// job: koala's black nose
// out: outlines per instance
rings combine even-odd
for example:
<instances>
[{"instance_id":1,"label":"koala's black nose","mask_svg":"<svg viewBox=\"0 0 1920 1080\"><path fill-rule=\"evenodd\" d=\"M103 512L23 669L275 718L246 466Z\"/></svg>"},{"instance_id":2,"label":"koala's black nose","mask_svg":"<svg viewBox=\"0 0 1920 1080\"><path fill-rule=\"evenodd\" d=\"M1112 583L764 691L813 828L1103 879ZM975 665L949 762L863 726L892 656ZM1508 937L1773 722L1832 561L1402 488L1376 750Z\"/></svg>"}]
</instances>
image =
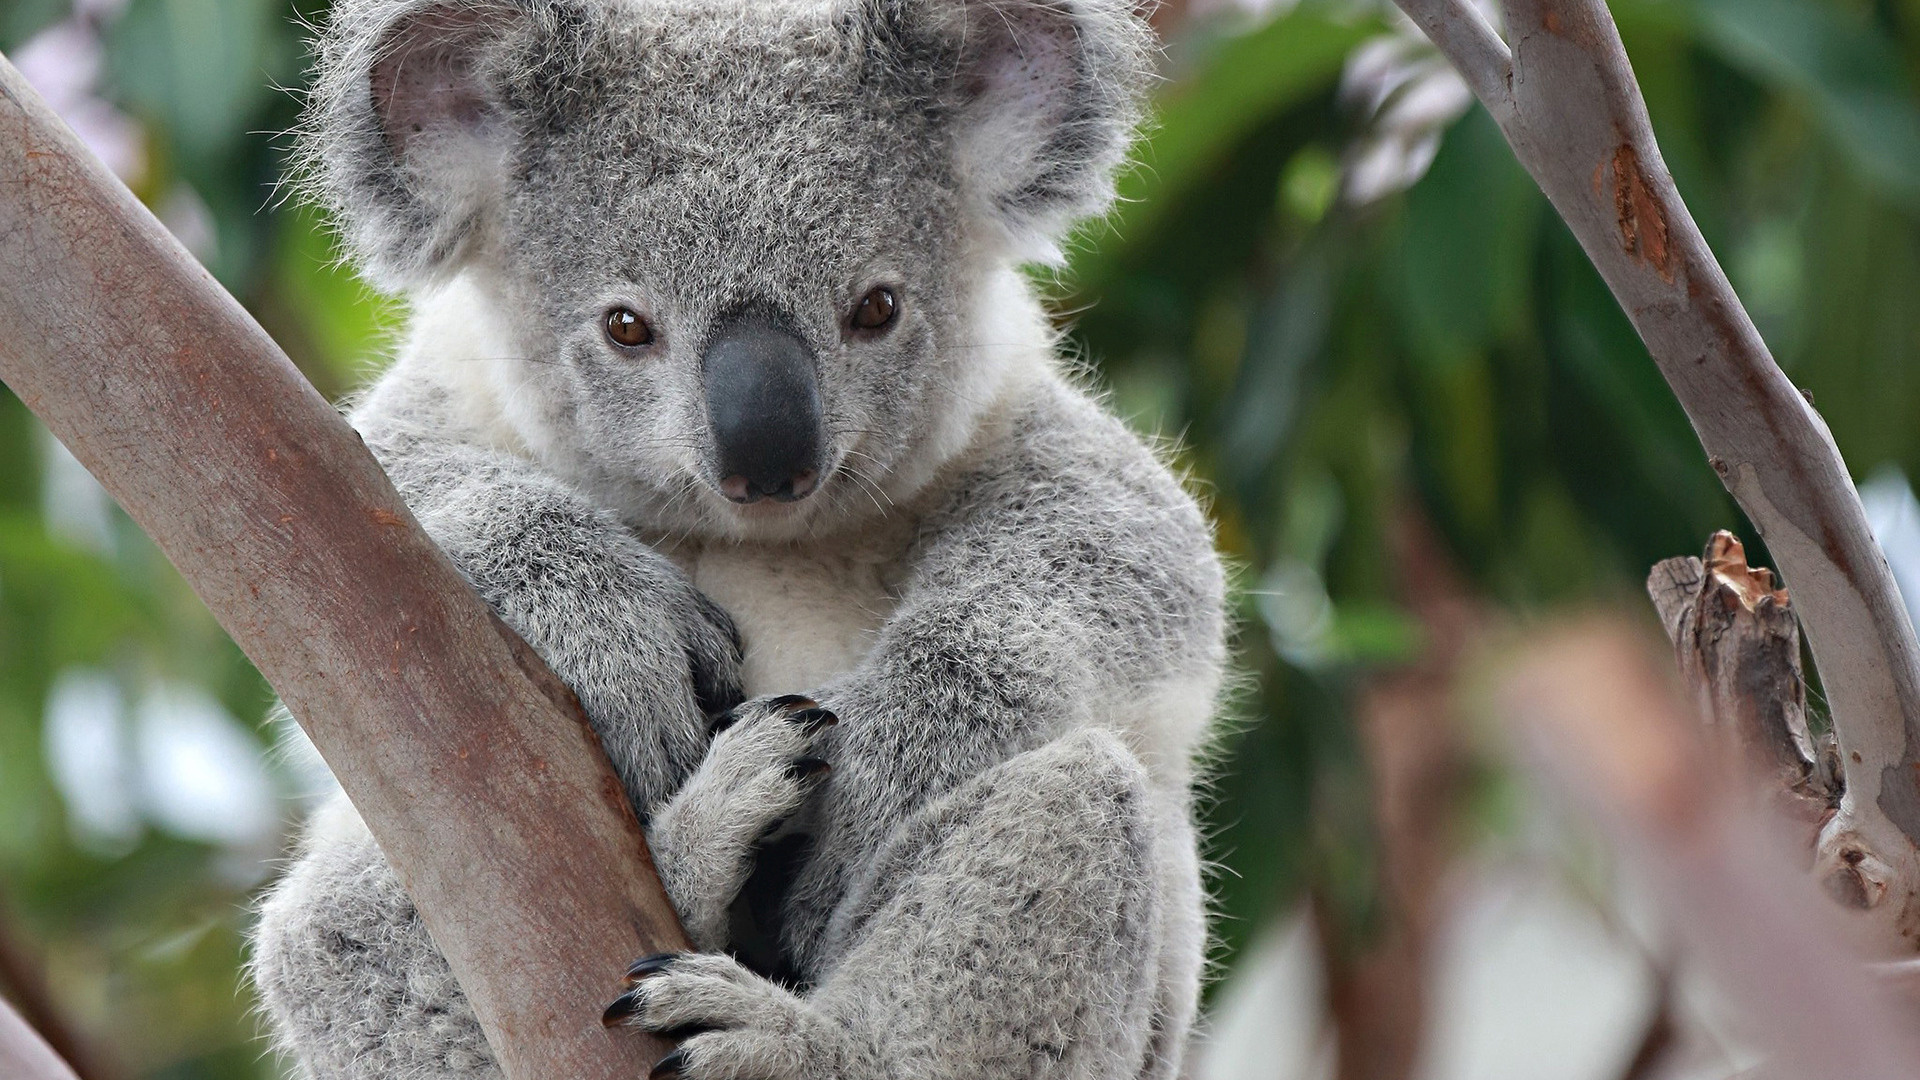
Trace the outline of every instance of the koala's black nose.
<instances>
[{"instance_id":1,"label":"koala's black nose","mask_svg":"<svg viewBox=\"0 0 1920 1080\"><path fill-rule=\"evenodd\" d=\"M766 314L752 312L724 320L716 329L703 358L703 377L722 493L735 502L750 503L769 496L782 501L800 500L816 488L822 447L822 412L812 350L799 336Z\"/></svg>"}]
</instances>

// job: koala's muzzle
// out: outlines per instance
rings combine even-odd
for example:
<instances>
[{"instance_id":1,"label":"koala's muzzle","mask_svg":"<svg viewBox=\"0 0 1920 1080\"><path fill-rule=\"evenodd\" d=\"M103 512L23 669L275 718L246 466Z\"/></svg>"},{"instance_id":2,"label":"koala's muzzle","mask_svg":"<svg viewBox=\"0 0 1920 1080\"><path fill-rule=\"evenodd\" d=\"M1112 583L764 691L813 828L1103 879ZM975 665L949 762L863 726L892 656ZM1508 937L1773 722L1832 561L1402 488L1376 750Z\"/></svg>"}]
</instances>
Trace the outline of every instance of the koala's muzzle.
<instances>
[{"instance_id":1,"label":"koala's muzzle","mask_svg":"<svg viewBox=\"0 0 1920 1080\"><path fill-rule=\"evenodd\" d=\"M802 339L766 314L750 313L727 320L717 328L703 358L703 377L721 492L736 503L752 503L766 497L788 502L804 498L817 487L823 446L822 411L812 350Z\"/></svg>"}]
</instances>

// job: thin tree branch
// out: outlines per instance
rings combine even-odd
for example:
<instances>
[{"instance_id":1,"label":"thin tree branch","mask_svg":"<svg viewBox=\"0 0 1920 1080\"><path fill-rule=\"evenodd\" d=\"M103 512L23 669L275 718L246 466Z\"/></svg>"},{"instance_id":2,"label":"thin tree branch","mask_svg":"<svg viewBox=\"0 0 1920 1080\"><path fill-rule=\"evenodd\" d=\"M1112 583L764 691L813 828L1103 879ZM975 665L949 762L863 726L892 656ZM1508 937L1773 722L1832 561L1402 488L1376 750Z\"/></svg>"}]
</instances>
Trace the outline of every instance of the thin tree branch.
<instances>
[{"instance_id":1,"label":"thin tree branch","mask_svg":"<svg viewBox=\"0 0 1920 1080\"><path fill-rule=\"evenodd\" d=\"M1397 0L1399 7L1453 63L1475 95L1498 120L1512 111L1512 57L1507 45L1470 0Z\"/></svg>"},{"instance_id":2,"label":"thin tree branch","mask_svg":"<svg viewBox=\"0 0 1920 1080\"><path fill-rule=\"evenodd\" d=\"M1416 501L1409 498L1394 510L1387 536L1394 595L1421 624L1426 642L1418 659L1369 677L1355 701L1355 718L1368 769L1377 837L1380 893L1373 933L1361 934L1342 922L1338 905L1320 904L1317 911L1340 1080L1392 1080L1417 1075L1433 1007L1432 963L1442 915L1442 883L1452 856L1455 805L1466 777L1466 752L1451 709L1463 662L1479 638L1485 619Z\"/></svg>"},{"instance_id":3,"label":"thin tree branch","mask_svg":"<svg viewBox=\"0 0 1920 1080\"><path fill-rule=\"evenodd\" d=\"M687 945L653 870L637 820L575 700L523 643L495 619L420 528L355 434L250 318L55 117L11 66L0 60L0 376L99 479L160 546L299 719L366 820L452 966L509 1078L641 1076L665 1048L631 1030L607 1032L599 1021L627 960Z\"/></svg>"},{"instance_id":4,"label":"thin tree branch","mask_svg":"<svg viewBox=\"0 0 1920 1080\"><path fill-rule=\"evenodd\" d=\"M1659 974L1653 1005L1640 1040L1621 1075L1621 1080L1659 1080L1680 1039L1680 1030L1675 1015L1675 995L1672 977L1664 972Z\"/></svg>"},{"instance_id":5,"label":"thin tree branch","mask_svg":"<svg viewBox=\"0 0 1920 1080\"><path fill-rule=\"evenodd\" d=\"M26 1023L5 999L0 998L0 1076L8 1080L78 1080L77 1076L36 1031Z\"/></svg>"},{"instance_id":6,"label":"thin tree branch","mask_svg":"<svg viewBox=\"0 0 1920 1080\"><path fill-rule=\"evenodd\" d=\"M1695 224L1660 157L1642 96L1603 0L1506 0L1505 14L1512 55L1511 98L1487 102L1517 156L1569 226L1630 318L1687 414L1714 468L1765 541L1796 602L1832 711L1845 771L1845 800L1820 841L1819 857L1826 874L1864 851L1888 866L1896 902L1875 904L1877 931L1889 947L1911 952L1920 940L1920 882L1920 648L1890 572L1871 535L1847 470L1824 422L1778 368ZM1433 38L1456 64L1469 72L1485 66L1485 48L1462 45L1478 24L1457 9ZM1416 20L1434 10L1429 0L1397 0Z\"/></svg>"},{"instance_id":7,"label":"thin tree branch","mask_svg":"<svg viewBox=\"0 0 1920 1080\"><path fill-rule=\"evenodd\" d=\"M32 954L12 928L11 909L4 893L0 893L0 995L10 999L24 1021L34 1028L54 1052L83 1080L109 1080L121 1072L104 1062L97 1048L75 1031L57 1007L44 976L44 964ZM0 1070L0 1078L10 1078L11 1074Z\"/></svg>"}]
</instances>

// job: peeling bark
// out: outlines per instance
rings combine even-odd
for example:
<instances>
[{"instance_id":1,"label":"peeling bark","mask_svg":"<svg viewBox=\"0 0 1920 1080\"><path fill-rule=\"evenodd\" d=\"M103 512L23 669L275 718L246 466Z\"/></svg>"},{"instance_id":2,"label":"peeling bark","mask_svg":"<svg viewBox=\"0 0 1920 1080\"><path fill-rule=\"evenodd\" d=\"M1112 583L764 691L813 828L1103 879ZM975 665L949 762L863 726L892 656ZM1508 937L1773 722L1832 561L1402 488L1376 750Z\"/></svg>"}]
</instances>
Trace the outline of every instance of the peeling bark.
<instances>
[{"instance_id":1,"label":"peeling bark","mask_svg":"<svg viewBox=\"0 0 1920 1080\"><path fill-rule=\"evenodd\" d=\"M1701 715L1711 728L1731 741L1760 778L1759 787L1794 818L1809 825L1808 848L1839 805L1841 793L1830 747L1818 746L1808 727L1798 624L1786 589L1776 588L1770 571L1748 566L1743 547L1730 532L1715 532L1703 556L1668 559L1655 566L1646 585L1674 649L1678 670L1693 692Z\"/></svg>"}]
</instances>

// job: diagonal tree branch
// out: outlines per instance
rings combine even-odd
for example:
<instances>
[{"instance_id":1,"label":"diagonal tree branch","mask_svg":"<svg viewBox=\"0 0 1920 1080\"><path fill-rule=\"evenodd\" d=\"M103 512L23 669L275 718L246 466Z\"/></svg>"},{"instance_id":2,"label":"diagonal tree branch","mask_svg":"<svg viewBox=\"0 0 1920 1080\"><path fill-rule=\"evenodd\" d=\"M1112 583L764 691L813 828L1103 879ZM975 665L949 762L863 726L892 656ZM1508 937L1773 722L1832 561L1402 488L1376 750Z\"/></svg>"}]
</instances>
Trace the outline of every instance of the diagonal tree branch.
<instances>
[{"instance_id":1,"label":"diagonal tree branch","mask_svg":"<svg viewBox=\"0 0 1920 1080\"><path fill-rule=\"evenodd\" d=\"M1484 21L1461 0L1396 0L1463 72L1499 124L1517 156L1567 223L1635 326L1696 430L1713 467L1763 537L1792 592L1829 700L1846 770L1844 802L1820 839L1821 876L1866 857L1885 864L1895 902L1874 904L1875 932L1888 947L1910 952L1920 944L1920 884L1920 648L1888 567L1873 539L1847 470L1824 422L1778 368L1697 228L1662 161L1637 83L1604 0L1505 0L1511 67L1508 95L1498 94L1499 57L1484 39Z\"/></svg>"},{"instance_id":2,"label":"diagonal tree branch","mask_svg":"<svg viewBox=\"0 0 1920 1080\"><path fill-rule=\"evenodd\" d=\"M631 1030L607 1032L599 1020L625 962L643 954L688 947L653 870L637 820L578 705L536 656L491 614L422 531L360 440L264 333L0 59L0 376L97 477L167 554L300 720L378 839L472 1002L508 1078L640 1076L665 1048Z\"/></svg>"},{"instance_id":3,"label":"diagonal tree branch","mask_svg":"<svg viewBox=\"0 0 1920 1080\"><path fill-rule=\"evenodd\" d=\"M79 1080L76 1075L52 1048L14 1009L4 998L0 998L0 1076L10 1080Z\"/></svg>"},{"instance_id":4,"label":"diagonal tree branch","mask_svg":"<svg viewBox=\"0 0 1920 1080\"><path fill-rule=\"evenodd\" d=\"M1512 57L1507 45L1471 0L1397 0L1400 8L1454 64L1474 94L1503 126L1512 108Z\"/></svg>"},{"instance_id":5,"label":"diagonal tree branch","mask_svg":"<svg viewBox=\"0 0 1920 1080\"><path fill-rule=\"evenodd\" d=\"M109 1080L119 1075L119 1070L112 1068L96 1047L85 1041L61 1013L50 994L40 958L31 955L28 947L11 928L10 906L4 893L0 893L0 998L10 999L13 1007L20 1015L81 1080ZM0 1078L10 1078L13 1074L0 1069Z\"/></svg>"},{"instance_id":6,"label":"diagonal tree branch","mask_svg":"<svg viewBox=\"0 0 1920 1080\"><path fill-rule=\"evenodd\" d=\"M1670 670L1632 627L1600 620L1536 633L1493 680L1495 710L1507 721L1542 785L1584 811L1611 841L1638 896L1649 902L1661 933L1660 948L1712 981L1715 1004L1740 1022L1741 1037L1769 1055L1765 1076L1906 1080L1920 1071L1920 1044L1904 1004L1886 993L1885 979L1858 962L1840 928L1842 909L1826 902L1784 854L1777 815L1762 812L1751 797L1750 770L1725 740L1706 739L1698 718L1676 692Z\"/></svg>"}]
</instances>

